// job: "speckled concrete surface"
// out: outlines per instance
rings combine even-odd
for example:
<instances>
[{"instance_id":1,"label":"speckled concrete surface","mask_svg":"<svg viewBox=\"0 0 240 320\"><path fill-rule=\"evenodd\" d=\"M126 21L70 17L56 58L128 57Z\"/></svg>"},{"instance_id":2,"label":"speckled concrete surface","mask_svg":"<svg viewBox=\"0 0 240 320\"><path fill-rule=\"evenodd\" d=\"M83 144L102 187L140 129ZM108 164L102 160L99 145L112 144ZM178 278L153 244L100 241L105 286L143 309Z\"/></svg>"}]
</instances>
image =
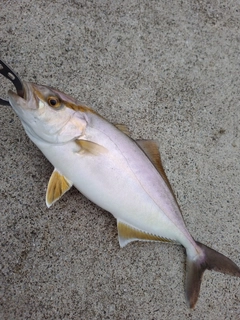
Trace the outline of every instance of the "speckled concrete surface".
<instances>
[{"instance_id":1,"label":"speckled concrete surface","mask_svg":"<svg viewBox=\"0 0 240 320\"><path fill-rule=\"evenodd\" d=\"M1 1L0 20L0 56L26 80L57 87L91 106L112 122L127 124L134 138L153 138L159 142L163 162L180 204L186 224L195 238L225 254L240 265L240 207L239 203L240 169L240 138L239 134L240 116L240 60L239 1L146 1L129 0L125 1L72 1L21 0L23 1ZM7 319L168 319L240 319L240 279L211 272L205 272L198 304L192 312L186 305L184 295L185 256L183 247L158 243L133 243L121 250L118 245L116 223L113 217L88 201L74 188L49 210L45 205L45 189L53 168L26 136L19 120L10 108L0 107L1 200L0 223L1 232L0 319ZM4 96L11 85L1 77L0 94Z\"/></svg>"}]
</instances>

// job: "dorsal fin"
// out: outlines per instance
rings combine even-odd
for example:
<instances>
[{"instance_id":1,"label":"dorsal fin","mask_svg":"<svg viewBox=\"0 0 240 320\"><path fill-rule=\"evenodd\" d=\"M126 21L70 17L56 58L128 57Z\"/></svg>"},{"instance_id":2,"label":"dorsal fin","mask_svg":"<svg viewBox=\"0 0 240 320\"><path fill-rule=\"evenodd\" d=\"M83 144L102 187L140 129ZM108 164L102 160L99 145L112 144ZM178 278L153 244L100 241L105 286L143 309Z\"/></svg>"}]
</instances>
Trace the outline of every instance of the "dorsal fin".
<instances>
[{"instance_id":1,"label":"dorsal fin","mask_svg":"<svg viewBox=\"0 0 240 320\"><path fill-rule=\"evenodd\" d=\"M124 124L115 124L116 129L117 128L128 136L130 136L130 132L128 127Z\"/></svg>"},{"instance_id":2,"label":"dorsal fin","mask_svg":"<svg viewBox=\"0 0 240 320\"><path fill-rule=\"evenodd\" d=\"M118 234L118 236L120 247L123 247L129 243L133 241L141 240L144 241L155 241L172 242L171 240L155 235L147 233L143 231L136 229L121 221L117 220Z\"/></svg>"},{"instance_id":3,"label":"dorsal fin","mask_svg":"<svg viewBox=\"0 0 240 320\"><path fill-rule=\"evenodd\" d=\"M170 183L167 177L163 167L159 150L158 146L155 141L151 140L136 140L136 142L139 146L144 152L148 157L153 164L159 172L173 194L173 191Z\"/></svg>"},{"instance_id":4,"label":"dorsal fin","mask_svg":"<svg viewBox=\"0 0 240 320\"><path fill-rule=\"evenodd\" d=\"M71 188L72 184L73 183L64 176L55 168L49 180L46 195L46 203L48 208L55 202L65 193Z\"/></svg>"}]
</instances>

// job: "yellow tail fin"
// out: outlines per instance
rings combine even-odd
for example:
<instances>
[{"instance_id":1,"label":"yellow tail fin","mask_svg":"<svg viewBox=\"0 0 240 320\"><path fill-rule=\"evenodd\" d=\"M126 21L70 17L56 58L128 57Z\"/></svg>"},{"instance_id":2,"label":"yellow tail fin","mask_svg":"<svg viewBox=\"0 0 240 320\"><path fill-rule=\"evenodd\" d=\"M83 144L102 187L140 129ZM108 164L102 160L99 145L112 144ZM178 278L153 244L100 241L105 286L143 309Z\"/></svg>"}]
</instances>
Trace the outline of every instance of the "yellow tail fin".
<instances>
[{"instance_id":1,"label":"yellow tail fin","mask_svg":"<svg viewBox=\"0 0 240 320\"><path fill-rule=\"evenodd\" d=\"M231 275L233 276L240 277L240 268L231 260L225 256L218 252L198 242L196 242L203 252L203 256L201 258L194 260L190 260L187 256L186 273L186 283L185 288L186 298L190 308L194 308L198 298L201 284L202 276L206 269L213 270Z\"/></svg>"}]
</instances>

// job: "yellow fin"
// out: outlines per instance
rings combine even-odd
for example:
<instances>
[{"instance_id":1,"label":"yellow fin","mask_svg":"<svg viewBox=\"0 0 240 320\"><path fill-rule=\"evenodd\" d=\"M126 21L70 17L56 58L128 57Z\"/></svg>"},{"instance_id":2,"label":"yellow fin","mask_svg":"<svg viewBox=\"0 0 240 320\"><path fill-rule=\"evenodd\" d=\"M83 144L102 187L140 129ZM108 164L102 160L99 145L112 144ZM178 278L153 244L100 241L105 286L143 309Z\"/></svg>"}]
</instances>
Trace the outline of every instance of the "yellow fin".
<instances>
[{"instance_id":1,"label":"yellow fin","mask_svg":"<svg viewBox=\"0 0 240 320\"><path fill-rule=\"evenodd\" d=\"M98 156L99 155L107 152L107 149L104 147L94 142L86 140L78 139L76 140L75 141L79 147L80 145L81 149L80 152L83 152L90 153L90 154Z\"/></svg>"},{"instance_id":2,"label":"yellow fin","mask_svg":"<svg viewBox=\"0 0 240 320\"><path fill-rule=\"evenodd\" d=\"M61 174L57 169L54 169L49 181L46 194L46 203L48 208L55 202L65 193L71 188L72 184L67 178L62 175Z\"/></svg>"},{"instance_id":3,"label":"yellow fin","mask_svg":"<svg viewBox=\"0 0 240 320\"><path fill-rule=\"evenodd\" d=\"M126 125L122 124L115 124L116 129L117 128L128 136L130 136L130 132L128 127Z\"/></svg>"},{"instance_id":4,"label":"yellow fin","mask_svg":"<svg viewBox=\"0 0 240 320\"><path fill-rule=\"evenodd\" d=\"M117 222L118 232L118 236L120 247L123 247L129 243L133 241L141 240L144 241L157 241L168 242L172 242L172 240L161 237L156 235L150 234L140 230L134 228L118 220Z\"/></svg>"},{"instance_id":5,"label":"yellow fin","mask_svg":"<svg viewBox=\"0 0 240 320\"><path fill-rule=\"evenodd\" d=\"M156 168L159 172L173 194L173 191L170 183L166 175L163 167L159 150L158 146L155 141L151 140L136 140L136 141L139 146L145 153Z\"/></svg>"}]
</instances>

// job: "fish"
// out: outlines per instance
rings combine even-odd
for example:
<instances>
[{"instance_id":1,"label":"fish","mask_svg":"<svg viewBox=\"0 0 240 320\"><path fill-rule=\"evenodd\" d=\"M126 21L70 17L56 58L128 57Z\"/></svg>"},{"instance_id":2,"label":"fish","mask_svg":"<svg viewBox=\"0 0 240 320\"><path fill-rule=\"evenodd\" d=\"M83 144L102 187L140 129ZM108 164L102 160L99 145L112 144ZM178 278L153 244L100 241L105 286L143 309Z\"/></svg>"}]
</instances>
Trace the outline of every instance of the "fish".
<instances>
[{"instance_id":1,"label":"fish","mask_svg":"<svg viewBox=\"0 0 240 320\"><path fill-rule=\"evenodd\" d=\"M21 94L8 90L8 102L19 117L27 135L50 162L54 168L47 187L46 198L46 204L48 208L58 200L73 186L94 203L112 214L117 221L118 237L120 248L134 241L156 241L179 244L185 248L186 256L185 294L187 303L190 308L194 308L199 295L202 277L205 270L213 270L240 278L240 268L231 260L222 254L207 246L195 240L188 231L172 188L163 167L158 146L154 140L135 140L130 137L129 129L124 124L114 124L108 121L93 109L81 103L74 98L56 89L51 87L23 81Z\"/></svg>"}]
</instances>

